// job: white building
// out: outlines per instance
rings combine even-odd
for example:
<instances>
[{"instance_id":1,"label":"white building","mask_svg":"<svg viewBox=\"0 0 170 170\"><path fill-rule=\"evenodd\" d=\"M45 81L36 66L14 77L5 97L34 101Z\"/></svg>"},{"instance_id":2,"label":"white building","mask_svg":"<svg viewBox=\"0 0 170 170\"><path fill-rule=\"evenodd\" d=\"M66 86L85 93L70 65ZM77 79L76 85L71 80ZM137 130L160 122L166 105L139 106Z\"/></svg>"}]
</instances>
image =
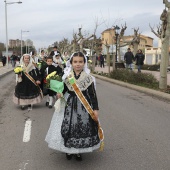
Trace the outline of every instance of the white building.
<instances>
[{"instance_id":1,"label":"white building","mask_svg":"<svg viewBox=\"0 0 170 170\"><path fill-rule=\"evenodd\" d=\"M145 59L144 64L149 64L153 65L156 64L160 64L161 58L161 48L162 44L160 38L158 41L158 47L146 47L145 50Z\"/></svg>"}]
</instances>

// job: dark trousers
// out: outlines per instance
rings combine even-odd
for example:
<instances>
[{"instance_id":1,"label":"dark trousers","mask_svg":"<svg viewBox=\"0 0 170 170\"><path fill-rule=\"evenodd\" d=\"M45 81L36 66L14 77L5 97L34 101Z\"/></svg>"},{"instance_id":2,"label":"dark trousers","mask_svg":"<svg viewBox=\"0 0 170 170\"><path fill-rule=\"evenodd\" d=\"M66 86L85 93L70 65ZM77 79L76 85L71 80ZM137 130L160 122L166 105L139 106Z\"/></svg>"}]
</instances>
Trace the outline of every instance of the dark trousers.
<instances>
[{"instance_id":1,"label":"dark trousers","mask_svg":"<svg viewBox=\"0 0 170 170\"><path fill-rule=\"evenodd\" d=\"M100 61L100 67L103 67L104 69L104 61Z\"/></svg>"}]
</instances>

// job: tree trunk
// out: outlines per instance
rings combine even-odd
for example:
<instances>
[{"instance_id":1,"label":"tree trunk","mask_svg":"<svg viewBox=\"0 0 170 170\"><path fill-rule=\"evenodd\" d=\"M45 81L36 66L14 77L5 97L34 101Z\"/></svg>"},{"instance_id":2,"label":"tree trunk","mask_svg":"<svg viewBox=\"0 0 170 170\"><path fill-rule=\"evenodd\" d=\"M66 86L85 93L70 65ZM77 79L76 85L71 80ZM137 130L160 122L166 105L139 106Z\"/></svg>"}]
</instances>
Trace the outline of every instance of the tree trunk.
<instances>
[{"instance_id":1,"label":"tree trunk","mask_svg":"<svg viewBox=\"0 0 170 170\"><path fill-rule=\"evenodd\" d=\"M162 89L166 89L167 87L167 62L168 50L167 46L168 40L167 36L166 36L162 44L161 53L161 58L160 69L160 73L159 88Z\"/></svg>"},{"instance_id":2,"label":"tree trunk","mask_svg":"<svg viewBox=\"0 0 170 170\"><path fill-rule=\"evenodd\" d=\"M122 61L121 60L120 49L120 37L118 37L118 44L117 48L118 52L118 62Z\"/></svg>"},{"instance_id":3,"label":"tree trunk","mask_svg":"<svg viewBox=\"0 0 170 170\"><path fill-rule=\"evenodd\" d=\"M72 53L74 53L76 50L76 43L73 43L73 49Z\"/></svg>"},{"instance_id":4,"label":"tree trunk","mask_svg":"<svg viewBox=\"0 0 170 170\"><path fill-rule=\"evenodd\" d=\"M161 56L160 71L160 73L159 88L163 90L165 90L167 87L167 63L169 56L169 45L170 29L170 7L168 7L168 12L167 23L167 27L165 33L162 31L161 40L162 40ZM162 24L162 29L163 31L163 22ZM164 38L163 35L165 35L165 36Z\"/></svg>"},{"instance_id":5,"label":"tree trunk","mask_svg":"<svg viewBox=\"0 0 170 170\"><path fill-rule=\"evenodd\" d=\"M80 42L79 47L80 45L80 52L84 53L83 52L83 42ZM83 41L83 40L82 39L82 41Z\"/></svg>"},{"instance_id":6,"label":"tree trunk","mask_svg":"<svg viewBox=\"0 0 170 170\"><path fill-rule=\"evenodd\" d=\"M113 70L115 70L115 54L113 54Z\"/></svg>"},{"instance_id":7,"label":"tree trunk","mask_svg":"<svg viewBox=\"0 0 170 170\"><path fill-rule=\"evenodd\" d=\"M136 55L138 48L138 43L134 42L133 46L134 48L133 47L134 51L133 50L134 57Z\"/></svg>"},{"instance_id":8,"label":"tree trunk","mask_svg":"<svg viewBox=\"0 0 170 170\"><path fill-rule=\"evenodd\" d=\"M92 65L91 72L94 72L95 68L96 60L96 56L94 55L92 55Z\"/></svg>"},{"instance_id":9,"label":"tree trunk","mask_svg":"<svg viewBox=\"0 0 170 170\"><path fill-rule=\"evenodd\" d=\"M110 76L110 57L109 50L110 46L106 46L107 54L107 60L108 72Z\"/></svg>"}]
</instances>

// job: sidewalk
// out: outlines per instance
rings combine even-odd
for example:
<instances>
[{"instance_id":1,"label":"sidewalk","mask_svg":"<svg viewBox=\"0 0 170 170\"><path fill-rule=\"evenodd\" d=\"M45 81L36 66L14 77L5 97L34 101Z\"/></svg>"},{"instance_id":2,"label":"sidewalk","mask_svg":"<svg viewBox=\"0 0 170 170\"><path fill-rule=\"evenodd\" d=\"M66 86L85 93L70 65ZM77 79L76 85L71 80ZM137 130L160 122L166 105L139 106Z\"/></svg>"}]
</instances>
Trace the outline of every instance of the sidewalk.
<instances>
[{"instance_id":1,"label":"sidewalk","mask_svg":"<svg viewBox=\"0 0 170 170\"><path fill-rule=\"evenodd\" d=\"M161 99L170 101L170 94L155 90L139 86L124 82L113 79L112 79L102 76L95 74L93 74L93 76L104 81L105 81L125 87L131 89L147 94L151 96L153 96ZM159 81L159 77L160 73L161 72L153 71L142 70L142 72L150 73L154 75L156 79L157 78ZM101 72L108 73L108 68L106 65L105 68L97 67L95 67L95 71ZM168 71L167 76L168 83L166 84L170 85L170 74ZM137 71L136 69L133 71Z\"/></svg>"},{"instance_id":2,"label":"sidewalk","mask_svg":"<svg viewBox=\"0 0 170 170\"><path fill-rule=\"evenodd\" d=\"M154 76L159 82L160 76L160 72L158 71L152 71L146 70L142 70L142 73L152 73L150 74L154 75ZM97 67L95 67L95 71L101 72L108 73L108 66L103 67L105 68ZM170 85L170 72L167 72L167 84ZM110 67L111 72L112 71L112 67ZM133 70L137 72L137 69L135 69Z\"/></svg>"},{"instance_id":3,"label":"sidewalk","mask_svg":"<svg viewBox=\"0 0 170 170\"><path fill-rule=\"evenodd\" d=\"M13 71L14 68L10 65L12 64L9 64L9 67L7 66L2 67L4 66L0 66L0 78L8 74Z\"/></svg>"}]
</instances>

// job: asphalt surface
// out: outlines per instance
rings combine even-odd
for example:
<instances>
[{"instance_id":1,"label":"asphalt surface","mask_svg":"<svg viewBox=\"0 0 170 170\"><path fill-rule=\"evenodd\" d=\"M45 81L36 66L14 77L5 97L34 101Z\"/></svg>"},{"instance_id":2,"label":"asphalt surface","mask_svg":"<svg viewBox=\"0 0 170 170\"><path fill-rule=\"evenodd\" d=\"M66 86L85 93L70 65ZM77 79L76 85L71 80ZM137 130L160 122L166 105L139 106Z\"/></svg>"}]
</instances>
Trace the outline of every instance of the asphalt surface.
<instances>
[{"instance_id":1,"label":"asphalt surface","mask_svg":"<svg viewBox=\"0 0 170 170\"><path fill-rule=\"evenodd\" d=\"M170 170L170 135L169 131L170 127L170 102L162 98L158 98L147 94L105 81L97 79L97 93L100 111L99 112L101 124L105 134L105 148L103 152L98 151L87 154L83 154L83 162L77 162L74 158L70 161L66 160L65 154L49 149L44 140L55 108L49 109L45 106L45 98L42 103L33 106L33 110L29 111L27 109L23 111L12 102L12 97L15 86L15 75L12 73L1 78L0 89L1 93L0 98L0 151L0 170L64 170L68 169L97 170L150 170ZM32 121L30 139L28 142L23 142L24 126L28 120Z\"/></svg>"}]
</instances>

